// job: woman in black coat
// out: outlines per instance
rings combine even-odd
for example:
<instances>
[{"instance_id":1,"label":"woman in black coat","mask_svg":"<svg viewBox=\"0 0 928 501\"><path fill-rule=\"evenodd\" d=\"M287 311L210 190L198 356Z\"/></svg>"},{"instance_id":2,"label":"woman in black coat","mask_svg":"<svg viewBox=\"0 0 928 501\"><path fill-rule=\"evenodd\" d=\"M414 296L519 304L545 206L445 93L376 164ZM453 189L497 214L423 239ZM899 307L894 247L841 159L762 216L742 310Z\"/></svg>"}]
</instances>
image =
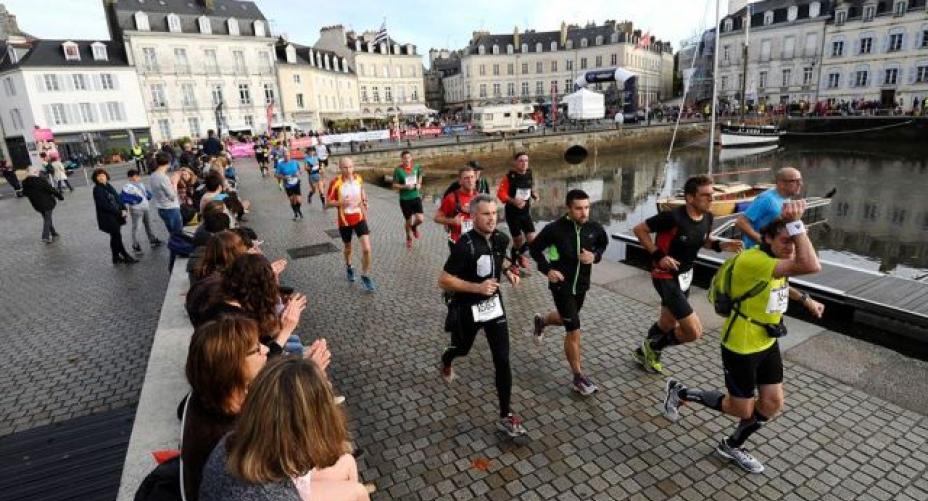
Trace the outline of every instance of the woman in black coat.
<instances>
[{"instance_id":1,"label":"woman in black coat","mask_svg":"<svg viewBox=\"0 0 928 501\"><path fill-rule=\"evenodd\" d=\"M120 200L120 195L109 182L109 175L105 169L99 168L93 172L92 178L94 182L93 195L96 208L96 215L99 229L110 235L110 244L113 264L124 262L130 264L139 262L128 254L123 244L121 236L121 227L126 221L127 209Z\"/></svg>"},{"instance_id":2,"label":"woman in black coat","mask_svg":"<svg viewBox=\"0 0 928 501\"><path fill-rule=\"evenodd\" d=\"M50 185L48 180L41 176L41 170L36 167L30 167L27 176L22 183L22 190L23 196L27 197L34 209L42 215L43 219L43 223L42 240L47 244L51 244L59 235L54 227L52 220L52 213L56 205L56 198L63 201L64 199L60 192Z\"/></svg>"}]
</instances>

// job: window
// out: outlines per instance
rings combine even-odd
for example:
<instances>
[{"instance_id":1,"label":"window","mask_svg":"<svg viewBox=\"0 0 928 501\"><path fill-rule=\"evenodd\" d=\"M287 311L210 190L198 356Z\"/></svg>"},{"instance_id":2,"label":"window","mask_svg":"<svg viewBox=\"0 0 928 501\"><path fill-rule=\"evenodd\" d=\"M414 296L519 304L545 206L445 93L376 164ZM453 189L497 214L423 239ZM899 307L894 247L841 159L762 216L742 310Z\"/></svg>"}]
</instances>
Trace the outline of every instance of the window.
<instances>
[{"instance_id":1,"label":"window","mask_svg":"<svg viewBox=\"0 0 928 501\"><path fill-rule=\"evenodd\" d=\"M484 98L488 97L487 96L487 88L486 84L480 84L479 87L479 97Z\"/></svg>"},{"instance_id":2,"label":"window","mask_svg":"<svg viewBox=\"0 0 928 501\"><path fill-rule=\"evenodd\" d=\"M916 77L916 82L923 83L928 81L928 65L924 65L922 66L918 66L916 70L917 70Z\"/></svg>"},{"instance_id":3,"label":"window","mask_svg":"<svg viewBox=\"0 0 928 501\"><path fill-rule=\"evenodd\" d=\"M486 72L485 65L481 64L479 67L479 75L481 76L485 76Z\"/></svg>"},{"instance_id":4,"label":"window","mask_svg":"<svg viewBox=\"0 0 928 501\"><path fill-rule=\"evenodd\" d=\"M572 88L572 81L569 79L568 79L564 81L564 91L565 93L569 92Z\"/></svg>"},{"instance_id":5,"label":"window","mask_svg":"<svg viewBox=\"0 0 928 501\"><path fill-rule=\"evenodd\" d=\"M143 64L145 70L154 72L158 71L158 66L156 53L154 48L150 47L146 47L142 49L143 55Z\"/></svg>"},{"instance_id":6,"label":"window","mask_svg":"<svg viewBox=\"0 0 928 501\"><path fill-rule=\"evenodd\" d=\"M537 63L536 61L536 73L538 74L543 73L543 63L542 61L538 61Z\"/></svg>"},{"instance_id":7,"label":"window","mask_svg":"<svg viewBox=\"0 0 928 501\"><path fill-rule=\"evenodd\" d=\"M376 103L380 103L380 100L379 87L375 86L372 87L372 92L373 102Z\"/></svg>"},{"instance_id":8,"label":"window","mask_svg":"<svg viewBox=\"0 0 928 501\"><path fill-rule=\"evenodd\" d=\"M524 96L528 96L529 94L529 86L528 82L522 82L521 85L521 95Z\"/></svg>"},{"instance_id":9,"label":"window","mask_svg":"<svg viewBox=\"0 0 928 501\"><path fill-rule=\"evenodd\" d=\"M863 215L864 219L873 221L877 218L878 212L876 204L872 203L865 203L863 209Z\"/></svg>"},{"instance_id":10,"label":"window","mask_svg":"<svg viewBox=\"0 0 928 501\"><path fill-rule=\"evenodd\" d=\"M254 33L256 37L266 37L266 32L265 25L261 20L256 20L253 24Z\"/></svg>"},{"instance_id":11,"label":"window","mask_svg":"<svg viewBox=\"0 0 928 501\"><path fill-rule=\"evenodd\" d=\"M44 79L45 87L46 91L59 91L60 89L58 80L57 75L53 74L45 74Z\"/></svg>"},{"instance_id":12,"label":"window","mask_svg":"<svg viewBox=\"0 0 928 501\"><path fill-rule=\"evenodd\" d=\"M784 42L783 53L783 58L790 59L794 57L795 53L795 38L791 36L788 36L784 38L783 44Z\"/></svg>"},{"instance_id":13,"label":"window","mask_svg":"<svg viewBox=\"0 0 928 501\"><path fill-rule=\"evenodd\" d=\"M764 26L773 24L774 18L774 13L771 11L766 11L763 18L763 22Z\"/></svg>"},{"instance_id":14,"label":"window","mask_svg":"<svg viewBox=\"0 0 928 501\"><path fill-rule=\"evenodd\" d=\"M171 134L170 124L168 119L159 119L158 124L161 135L163 139L168 139L172 137Z\"/></svg>"},{"instance_id":15,"label":"window","mask_svg":"<svg viewBox=\"0 0 928 501\"><path fill-rule=\"evenodd\" d=\"M550 81L551 89L552 94L557 94L558 92L558 82L555 80Z\"/></svg>"},{"instance_id":16,"label":"window","mask_svg":"<svg viewBox=\"0 0 928 501\"><path fill-rule=\"evenodd\" d=\"M889 68L885 70L884 77L884 85L894 85L897 83L898 75L898 68Z\"/></svg>"},{"instance_id":17,"label":"window","mask_svg":"<svg viewBox=\"0 0 928 501\"><path fill-rule=\"evenodd\" d=\"M186 49L182 48L175 48L174 51L175 65L177 72L182 73L189 73L190 69L189 62L187 56Z\"/></svg>"},{"instance_id":18,"label":"window","mask_svg":"<svg viewBox=\"0 0 928 501\"><path fill-rule=\"evenodd\" d=\"M902 16L906 13L907 7L907 2L903 1L899 1L894 4L894 16Z\"/></svg>"},{"instance_id":19,"label":"window","mask_svg":"<svg viewBox=\"0 0 928 501\"><path fill-rule=\"evenodd\" d=\"M524 74L528 74L528 63L522 63L521 68L521 73Z\"/></svg>"},{"instance_id":20,"label":"window","mask_svg":"<svg viewBox=\"0 0 928 501\"><path fill-rule=\"evenodd\" d=\"M835 89L839 87L840 83L840 73L830 73L828 77L828 88Z\"/></svg>"},{"instance_id":21,"label":"window","mask_svg":"<svg viewBox=\"0 0 928 501\"><path fill-rule=\"evenodd\" d=\"M601 35L597 35L595 39L595 45L597 45L598 46L603 44L603 38Z\"/></svg>"},{"instance_id":22,"label":"window","mask_svg":"<svg viewBox=\"0 0 928 501\"><path fill-rule=\"evenodd\" d=\"M723 31L732 31L733 27L733 20L729 18L724 20L723 27Z\"/></svg>"},{"instance_id":23,"label":"window","mask_svg":"<svg viewBox=\"0 0 928 501\"><path fill-rule=\"evenodd\" d=\"M93 110L93 106L89 103L79 103L79 110L81 121L84 123L91 123L95 122Z\"/></svg>"},{"instance_id":24,"label":"window","mask_svg":"<svg viewBox=\"0 0 928 501\"><path fill-rule=\"evenodd\" d=\"M787 87L791 85L791 69L783 69L782 71L782 75L781 86L783 87Z\"/></svg>"},{"instance_id":25,"label":"window","mask_svg":"<svg viewBox=\"0 0 928 501\"><path fill-rule=\"evenodd\" d=\"M153 108L165 108L167 105L163 84L152 84L150 88Z\"/></svg>"},{"instance_id":26,"label":"window","mask_svg":"<svg viewBox=\"0 0 928 501\"><path fill-rule=\"evenodd\" d=\"M602 57L601 55L597 55L596 57L595 55L595 67L598 68L602 67Z\"/></svg>"},{"instance_id":27,"label":"window","mask_svg":"<svg viewBox=\"0 0 928 501\"><path fill-rule=\"evenodd\" d=\"M722 58L723 62L728 63L730 60L730 46L728 45L724 45L723 48L723 53Z\"/></svg>"},{"instance_id":28,"label":"window","mask_svg":"<svg viewBox=\"0 0 928 501\"><path fill-rule=\"evenodd\" d=\"M66 61L79 61L80 59L79 49L77 44L73 42L66 42L62 44L62 45Z\"/></svg>"},{"instance_id":29,"label":"window","mask_svg":"<svg viewBox=\"0 0 928 501\"><path fill-rule=\"evenodd\" d=\"M366 103L368 100L367 86L360 86L360 91L361 101Z\"/></svg>"},{"instance_id":30,"label":"window","mask_svg":"<svg viewBox=\"0 0 928 501\"><path fill-rule=\"evenodd\" d=\"M566 71L573 71L573 61L571 60L566 60L565 63L565 67Z\"/></svg>"},{"instance_id":31,"label":"window","mask_svg":"<svg viewBox=\"0 0 928 501\"><path fill-rule=\"evenodd\" d=\"M196 107L196 103L195 92L194 84L190 83L184 83L181 85L182 95L182 103L184 107Z\"/></svg>"},{"instance_id":32,"label":"window","mask_svg":"<svg viewBox=\"0 0 928 501\"><path fill-rule=\"evenodd\" d=\"M124 113L123 115L122 107L119 102L106 102L107 113L111 120L116 121L121 121L125 120Z\"/></svg>"},{"instance_id":33,"label":"window","mask_svg":"<svg viewBox=\"0 0 928 501\"><path fill-rule=\"evenodd\" d=\"M859 54L870 54L872 49L872 37L868 37L860 39Z\"/></svg>"},{"instance_id":34,"label":"window","mask_svg":"<svg viewBox=\"0 0 928 501\"><path fill-rule=\"evenodd\" d=\"M890 52L900 51L902 49L903 39L903 33L895 33L890 35L890 40L888 50Z\"/></svg>"},{"instance_id":35,"label":"window","mask_svg":"<svg viewBox=\"0 0 928 501\"><path fill-rule=\"evenodd\" d=\"M513 82L508 82L507 85L507 96L510 97L514 97L515 95L515 83Z\"/></svg>"},{"instance_id":36,"label":"window","mask_svg":"<svg viewBox=\"0 0 928 501\"><path fill-rule=\"evenodd\" d=\"M580 46L583 48L587 47L588 46L588 42L587 38L583 37L585 38L581 38L580 42Z\"/></svg>"},{"instance_id":37,"label":"window","mask_svg":"<svg viewBox=\"0 0 928 501\"><path fill-rule=\"evenodd\" d=\"M814 33L810 33L806 35L805 41L804 54L806 56L816 56L818 47L817 40L817 35Z\"/></svg>"},{"instance_id":38,"label":"window","mask_svg":"<svg viewBox=\"0 0 928 501\"><path fill-rule=\"evenodd\" d=\"M73 85L75 90L87 90L85 75L81 74L73 74L72 77Z\"/></svg>"},{"instance_id":39,"label":"window","mask_svg":"<svg viewBox=\"0 0 928 501\"><path fill-rule=\"evenodd\" d=\"M392 87L388 86L384 88L384 96L385 102L389 103L393 102L392 89Z\"/></svg>"},{"instance_id":40,"label":"window","mask_svg":"<svg viewBox=\"0 0 928 501\"><path fill-rule=\"evenodd\" d=\"M557 50L557 41L552 41L550 44L550 51L554 52L555 51Z\"/></svg>"},{"instance_id":41,"label":"window","mask_svg":"<svg viewBox=\"0 0 928 501\"><path fill-rule=\"evenodd\" d=\"M493 64L492 67L492 71L494 76L499 76L500 72L500 65L498 64Z\"/></svg>"},{"instance_id":42,"label":"window","mask_svg":"<svg viewBox=\"0 0 928 501\"><path fill-rule=\"evenodd\" d=\"M12 78L8 77L4 79L4 89L7 96L16 96L16 90L15 85Z\"/></svg>"},{"instance_id":43,"label":"window","mask_svg":"<svg viewBox=\"0 0 928 501\"><path fill-rule=\"evenodd\" d=\"M210 20L207 16L202 16L198 18L198 24L200 31L200 33L205 34L211 34L211 25Z\"/></svg>"},{"instance_id":44,"label":"window","mask_svg":"<svg viewBox=\"0 0 928 501\"><path fill-rule=\"evenodd\" d=\"M101 86L103 90L115 90L115 85L113 77L111 74L100 74L101 82Z\"/></svg>"},{"instance_id":45,"label":"window","mask_svg":"<svg viewBox=\"0 0 928 501\"><path fill-rule=\"evenodd\" d=\"M573 49L573 40L571 39L569 39L566 41L565 48L569 50L572 49Z\"/></svg>"},{"instance_id":46,"label":"window","mask_svg":"<svg viewBox=\"0 0 928 501\"><path fill-rule=\"evenodd\" d=\"M543 83L542 81L536 81L536 85L535 94L539 96L544 94L544 90Z\"/></svg>"},{"instance_id":47,"label":"window","mask_svg":"<svg viewBox=\"0 0 928 501\"><path fill-rule=\"evenodd\" d=\"M485 54L485 46L481 45L478 48L478 54L483 55Z\"/></svg>"},{"instance_id":48,"label":"window","mask_svg":"<svg viewBox=\"0 0 928 501\"><path fill-rule=\"evenodd\" d=\"M204 54L206 62L206 68L207 72L212 73L218 73L218 61L216 51L215 49L205 49Z\"/></svg>"},{"instance_id":49,"label":"window","mask_svg":"<svg viewBox=\"0 0 928 501\"><path fill-rule=\"evenodd\" d=\"M53 104L49 106L52 116L52 121L54 125L60 125L67 124L67 120L65 112L64 105L60 104Z\"/></svg>"},{"instance_id":50,"label":"window","mask_svg":"<svg viewBox=\"0 0 928 501\"><path fill-rule=\"evenodd\" d=\"M798 6L793 5L788 8L787 13L787 21L791 22L796 20L798 16Z\"/></svg>"},{"instance_id":51,"label":"window","mask_svg":"<svg viewBox=\"0 0 928 501\"><path fill-rule=\"evenodd\" d=\"M535 52L539 53L543 52L543 45L541 42L537 42L535 45Z\"/></svg>"},{"instance_id":52,"label":"window","mask_svg":"<svg viewBox=\"0 0 928 501\"><path fill-rule=\"evenodd\" d=\"M104 61L108 60L107 50L106 45L100 42L96 42L91 45L94 60L100 61Z\"/></svg>"},{"instance_id":53,"label":"window","mask_svg":"<svg viewBox=\"0 0 928 501\"><path fill-rule=\"evenodd\" d=\"M728 86L728 76L723 75L722 77L721 75L720 86L720 90L725 90Z\"/></svg>"},{"instance_id":54,"label":"window","mask_svg":"<svg viewBox=\"0 0 928 501\"><path fill-rule=\"evenodd\" d=\"M201 135L200 122L198 117L188 117L188 126L191 137L197 137Z\"/></svg>"},{"instance_id":55,"label":"window","mask_svg":"<svg viewBox=\"0 0 928 501\"><path fill-rule=\"evenodd\" d=\"M11 117L13 129L18 130L23 129L23 123L21 114L18 109L12 109L10 113L11 113Z\"/></svg>"},{"instance_id":56,"label":"window","mask_svg":"<svg viewBox=\"0 0 928 501\"><path fill-rule=\"evenodd\" d=\"M617 65L617 54L611 54L610 57L610 65L613 66Z\"/></svg>"},{"instance_id":57,"label":"window","mask_svg":"<svg viewBox=\"0 0 928 501\"><path fill-rule=\"evenodd\" d=\"M855 76L854 87L863 87L867 86L868 76L868 70L860 70L855 72Z\"/></svg>"},{"instance_id":58,"label":"window","mask_svg":"<svg viewBox=\"0 0 928 501\"><path fill-rule=\"evenodd\" d=\"M181 24L180 19L177 15L172 13L173 14L168 14L167 19L168 28L170 32L181 32Z\"/></svg>"},{"instance_id":59,"label":"window","mask_svg":"<svg viewBox=\"0 0 928 501\"><path fill-rule=\"evenodd\" d=\"M494 44L492 47L492 54L497 55L499 54L499 46Z\"/></svg>"},{"instance_id":60,"label":"window","mask_svg":"<svg viewBox=\"0 0 928 501\"><path fill-rule=\"evenodd\" d=\"M493 96L496 97L501 97L501 87L500 83L493 83Z\"/></svg>"},{"instance_id":61,"label":"window","mask_svg":"<svg viewBox=\"0 0 928 501\"><path fill-rule=\"evenodd\" d=\"M841 10L840 11L836 11L835 18L835 24L838 25L842 25L846 22L847 16L847 11Z\"/></svg>"},{"instance_id":62,"label":"window","mask_svg":"<svg viewBox=\"0 0 928 501\"><path fill-rule=\"evenodd\" d=\"M251 104L251 100L249 84L245 83L238 84L239 98L240 104L245 105Z\"/></svg>"},{"instance_id":63,"label":"window","mask_svg":"<svg viewBox=\"0 0 928 501\"><path fill-rule=\"evenodd\" d=\"M513 63L509 63L508 65L507 63L507 75L514 75L514 65Z\"/></svg>"},{"instance_id":64,"label":"window","mask_svg":"<svg viewBox=\"0 0 928 501\"><path fill-rule=\"evenodd\" d=\"M844 42L842 41L833 41L832 46L832 54L831 52L832 57L839 57L843 56Z\"/></svg>"},{"instance_id":65,"label":"window","mask_svg":"<svg viewBox=\"0 0 928 501\"><path fill-rule=\"evenodd\" d=\"M821 12L821 5L819 1L815 1L810 4L809 9L809 18L815 18L819 16Z\"/></svg>"},{"instance_id":66,"label":"window","mask_svg":"<svg viewBox=\"0 0 928 501\"><path fill-rule=\"evenodd\" d=\"M558 70L558 66L557 61L551 61L551 72L557 72Z\"/></svg>"},{"instance_id":67,"label":"window","mask_svg":"<svg viewBox=\"0 0 928 501\"><path fill-rule=\"evenodd\" d=\"M143 12L139 11L134 14L134 18L136 30L142 31L146 31L150 30L149 22L147 15Z\"/></svg>"},{"instance_id":68,"label":"window","mask_svg":"<svg viewBox=\"0 0 928 501\"><path fill-rule=\"evenodd\" d=\"M803 70L803 86L811 85L813 76L813 67L805 67Z\"/></svg>"},{"instance_id":69,"label":"window","mask_svg":"<svg viewBox=\"0 0 928 501\"><path fill-rule=\"evenodd\" d=\"M580 70L587 69L587 58L584 57L580 59Z\"/></svg>"},{"instance_id":70,"label":"window","mask_svg":"<svg viewBox=\"0 0 928 501\"><path fill-rule=\"evenodd\" d=\"M920 48L928 48L928 29L922 31L922 36Z\"/></svg>"},{"instance_id":71,"label":"window","mask_svg":"<svg viewBox=\"0 0 928 501\"><path fill-rule=\"evenodd\" d=\"M761 46L760 61L769 61L771 56L771 39L765 39L761 41Z\"/></svg>"},{"instance_id":72,"label":"window","mask_svg":"<svg viewBox=\"0 0 928 501\"><path fill-rule=\"evenodd\" d=\"M419 101L419 90L417 86L412 86L411 89L411 97L412 101Z\"/></svg>"},{"instance_id":73,"label":"window","mask_svg":"<svg viewBox=\"0 0 928 501\"><path fill-rule=\"evenodd\" d=\"M236 74L243 75L247 73L247 69L245 63L244 55L243 51L237 50L233 50L233 56L235 67Z\"/></svg>"},{"instance_id":74,"label":"window","mask_svg":"<svg viewBox=\"0 0 928 501\"><path fill-rule=\"evenodd\" d=\"M261 63L261 68L262 74L270 74L272 70L272 62L270 52L266 51L259 51L259 60Z\"/></svg>"},{"instance_id":75,"label":"window","mask_svg":"<svg viewBox=\"0 0 928 501\"><path fill-rule=\"evenodd\" d=\"M211 88L211 93L212 105L217 106L224 101L223 91L222 84L213 84Z\"/></svg>"},{"instance_id":76,"label":"window","mask_svg":"<svg viewBox=\"0 0 928 501\"><path fill-rule=\"evenodd\" d=\"M863 10L863 21L872 21L875 15L876 11L876 6L865 6Z\"/></svg>"},{"instance_id":77,"label":"window","mask_svg":"<svg viewBox=\"0 0 928 501\"><path fill-rule=\"evenodd\" d=\"M236 18L231 18L227 20L227 27L229 35L236 36L240 36L240 31L238 22Z\"/></svg>"},{"instance_id":78,"label":"window","mask_svg":"<svg viewBox=\"0 0 928 501\"><path fill-rule=\"evenodd\" d=\"M768 72L766 71L760 71L759 74L758 83L758 87L762 89L767 87L767 82Z\"/></svg>"}]
</instances>

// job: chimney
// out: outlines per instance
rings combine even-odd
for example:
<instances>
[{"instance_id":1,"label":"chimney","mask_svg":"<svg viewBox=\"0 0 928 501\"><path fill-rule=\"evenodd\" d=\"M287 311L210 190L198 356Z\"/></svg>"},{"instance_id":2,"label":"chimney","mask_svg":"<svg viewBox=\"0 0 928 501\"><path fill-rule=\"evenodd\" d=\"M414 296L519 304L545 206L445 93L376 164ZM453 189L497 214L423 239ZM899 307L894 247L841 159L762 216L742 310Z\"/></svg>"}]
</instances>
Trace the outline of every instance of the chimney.
<instances>
[{"instance_id":1,"label":"chimney","mask_svg":"<svg viewBox=\"0 0 928 501\"><path fill-rule=\"evenodd\" d=\"M519 30L517 26L514 27L513 36L513 40L514 50L516 51L520 50L521 44L521 36Z\"/></svg>"},{"instance_id":2,"label":"chimney","mask_svg":"<svg viewBox=\"0 0 928 501\"><path fill-rule=\"evenodd\" d=\"M560 29L560 43L561 47L566 46L568 30L567 28L567 24L563 21L562 21Z\"/></svg>"},{"instance_id":3,"label":"chimney","mask_svg":"<svg viewBox=\"0 0 928 501\"><path fill-rule=\"evenodd\" d=\"M215 7L215 0L200 0L200 2L207 11L207 12L212 13Z\"/></svg>"}]
</instances>

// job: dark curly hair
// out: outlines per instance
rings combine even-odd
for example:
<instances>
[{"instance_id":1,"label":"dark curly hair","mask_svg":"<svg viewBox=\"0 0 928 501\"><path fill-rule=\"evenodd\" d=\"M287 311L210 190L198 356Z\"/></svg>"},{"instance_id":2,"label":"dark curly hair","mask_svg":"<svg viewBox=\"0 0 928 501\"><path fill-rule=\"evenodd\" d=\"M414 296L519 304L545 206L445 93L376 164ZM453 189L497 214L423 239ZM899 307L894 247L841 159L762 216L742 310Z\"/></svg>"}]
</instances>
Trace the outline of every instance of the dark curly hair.
<instances>
[{"instance_id":1,"label":"dark curly hair","mask_svg":"<svg viewBox=\"0 0 928 501\"><path fill-rule=\"evenodd\" d=\"M197 280L202 279L215 272L221 272L239 256L247 252L249 247L237 233L229 231L221 231L212 235L208 241L202 258L198 261L193 270L193 277Z\"/></svg>"},{"instance_id":2,"label":"dark curly hair","mask_svg":"<svg viewBox=\"0 0 928 501\"><path fill-rule=\"evenodd\" d=\"M235 301L239 303L244 313L258 323L262 336L271 336L279 330L280 324L276 311L276 307L280 299L276 277L270 263L267 258L259 254L245 254L238 257L228 266L223 270L222 277L221 291L225 299Z\"/></svg>"}]
</instances>

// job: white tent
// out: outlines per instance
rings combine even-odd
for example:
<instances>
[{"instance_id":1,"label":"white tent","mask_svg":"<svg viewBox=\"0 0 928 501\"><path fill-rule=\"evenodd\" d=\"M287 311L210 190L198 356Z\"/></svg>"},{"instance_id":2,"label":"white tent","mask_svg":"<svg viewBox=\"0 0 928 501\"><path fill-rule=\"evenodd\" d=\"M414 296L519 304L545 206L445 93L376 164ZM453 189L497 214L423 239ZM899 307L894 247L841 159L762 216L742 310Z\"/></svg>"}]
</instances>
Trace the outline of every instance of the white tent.
<instances>
[{"instance_id":1,"label":"white tent","mask_svg":"<svg viewBox=\"0 0 928 501\"><path fill-rule=\"evenodd\" d=\"M567 103L568 109L567 115L569 119L583 120L598 119L602 119L605 115L604 96L599 93L591 91L585 88L582 88L577 91L563 97L563 102Z\"/></svg>"}]
</instances>

